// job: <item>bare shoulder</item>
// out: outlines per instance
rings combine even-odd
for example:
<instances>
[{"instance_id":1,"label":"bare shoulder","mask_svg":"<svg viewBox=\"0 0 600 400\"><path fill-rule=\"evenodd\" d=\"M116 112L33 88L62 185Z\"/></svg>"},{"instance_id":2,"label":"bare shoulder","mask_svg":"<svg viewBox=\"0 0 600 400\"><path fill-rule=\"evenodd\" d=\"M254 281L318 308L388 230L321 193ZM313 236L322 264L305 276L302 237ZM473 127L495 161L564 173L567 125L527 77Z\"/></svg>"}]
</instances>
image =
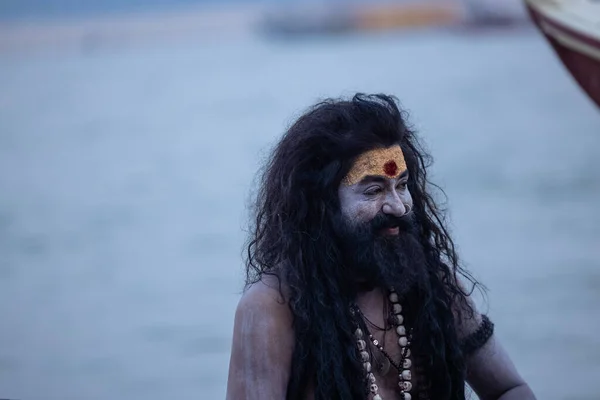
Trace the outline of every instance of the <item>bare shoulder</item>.
<instances>
[{"instance_id":1,"label":"bare shoulder","mask_svg":"<svg viewBox=\"0 0 600 400\"><path fill-rule=\"evenodd\" d=\"M266 277L252 285L245 291L237 306L234 324L234 339L240 340L247 344L252 344L252 348L273 352L273 345L281 353L287 354L287 349L293 341L293 319L291 311L280 289L277 279L270 277Z\"/></svg>"},{"instance_id":2,"label":"bare shoulder","mask_svg":"<svg viewBox=\"0 0 600 400\"><path fill-rule=\"evenodd\" d=\"M455 317L457 333L460 340L464 339L475 332L480 326L482 322L482 316L478 310L476 305L471 295L464 297L464 302L460 301L456 301L453 305L452 309ZM471 290L467 290L465 284L459 281L458 284L459 288L463 293L467 294L471 292Z\"/></svg>"},{"instance_id":3,"label":"bare shoulder","mask_svg":"<svg viewBox=\"0 0 600 400\"><path fill-rule=\"evenodd\" d=\"M280 292L278 283L276 279L264 279L249 287L240 299L236 311L227 392L227 399L262 399L266 398L279 399L285 398L291 365L294 341L293 322L292 314L285 299Z\"/></svg>"},{"instance_id":4,"label":"bare shoulder","mask_svg":"<svg viewBox=\"0 0 600 400\"><path fill-rule=\"evenodd\" d=\"M282 295L279 283L276 278L268 276L250 286L243 294L238 304L236 311L236 321L241 318L245 320L249 318L251 323L267 322L285 328L289 323L291 328L292 315L284 296Z\"/></svg>"}]
</instances>

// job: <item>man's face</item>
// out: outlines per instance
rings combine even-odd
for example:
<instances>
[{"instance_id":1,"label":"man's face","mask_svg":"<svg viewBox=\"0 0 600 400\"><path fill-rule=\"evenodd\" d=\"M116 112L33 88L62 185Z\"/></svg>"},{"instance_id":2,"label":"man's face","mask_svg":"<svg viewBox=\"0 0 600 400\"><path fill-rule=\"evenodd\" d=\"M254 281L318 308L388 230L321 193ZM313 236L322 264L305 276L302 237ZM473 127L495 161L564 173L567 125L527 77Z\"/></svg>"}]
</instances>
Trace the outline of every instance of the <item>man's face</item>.
<instances>
[{"instance_id":1,"label":"man's face","mask_svg":"<svg viewBox=\"0 0 600 400\"><path fill-rule=\"evenodd\" d=\"M388 148L375 149L360 155L346 177L339 186L338 193L341 213L345 220L352 225L361 225L372 221L377 215L382 214L398 218L402 217L409 212L413 205L412 198L407 185L409 178L409 174L400 145L396 145ZM399 235L398 227L387 227L382 232L373 232L387 235Z\"/></svg>"},{"instance_id":2,"label":"man's face","mask_svg":"<svg viewBox=\"0 0 600 400\"><path fill-rule=\"evenodd\" d=\"M353 186L340 186L339 193L341 207L333 221L343 259L344 268L349 278L365 287L393 286L399 294L403 294L420 282L424 282L426 278L424 253L416 235L415 219L409 211L412 207L412 200L406 184L407 176L396 179L379 178L375 179L368 178Z\"/></svg>"},{"instance_id":3,"label":"man's face","mask_svg":"<svg viewBox=\"0 0 600 400\"><path fill-rule=\"evenodd\" d=\"M341 215L352 225L362 225L371 222L377 215L382 214L400 218L404 216L412 209L413 203L407 184L409 177L407 169L398 178L390 178L383 176L367 176L354 185L340 185L338 192ZM387 227L377 233L384 235L399 235L399 227Z\"/></svg>"},{"instance_id":4,"label":"man's face","mask_svg":"<svg viewBox=\"0 0 600 400\"><path fill-rule=\"evenodd\" d=\"M351 170L351 179L344 179L338 189L340 208L334 223L344 259L344 267L350 277L356 281L372 285L393 285L399 293L405 292L417 282L423 282L425 260L422 247L415 236L415 223L410 212L413 205L412 198L407 185L409 177L403 158L396 158L394 164L400 167L395 170L382 167L390 162L388 158L389 153L377 154ZM384 163L378 167L377 161Z\"/></svg>"}]
</instances>

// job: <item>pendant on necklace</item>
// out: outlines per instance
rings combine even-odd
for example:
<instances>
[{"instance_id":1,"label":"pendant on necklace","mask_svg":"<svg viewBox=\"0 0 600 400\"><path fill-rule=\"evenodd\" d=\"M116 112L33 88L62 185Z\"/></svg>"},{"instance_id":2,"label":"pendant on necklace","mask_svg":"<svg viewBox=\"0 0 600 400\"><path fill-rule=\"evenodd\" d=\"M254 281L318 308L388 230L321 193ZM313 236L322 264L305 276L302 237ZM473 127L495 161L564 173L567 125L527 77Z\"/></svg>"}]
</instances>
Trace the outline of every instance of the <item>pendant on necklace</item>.
<instances>
[{"instance_id":1,"label":"pendant on necklace","mask_svg":"<svg viewBox=\"0 0 600 400\"><path fill-rule=\"evenodd\" d=\"M380 354L377 358L376 363L376 368L380 376L384 376L388 374L390 370L391 365L389 360L384 356Z\"/></svg>"}]
</instances>

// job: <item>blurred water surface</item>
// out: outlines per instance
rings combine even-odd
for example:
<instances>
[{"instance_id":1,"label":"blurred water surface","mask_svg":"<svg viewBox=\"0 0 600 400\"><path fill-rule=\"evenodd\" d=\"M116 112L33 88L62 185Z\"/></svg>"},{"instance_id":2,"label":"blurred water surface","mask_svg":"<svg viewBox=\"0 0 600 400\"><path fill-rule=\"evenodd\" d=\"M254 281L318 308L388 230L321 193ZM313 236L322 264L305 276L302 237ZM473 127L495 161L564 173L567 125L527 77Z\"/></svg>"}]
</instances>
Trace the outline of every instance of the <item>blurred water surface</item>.
<instances>
[{"instance_id":1,"label":"blurred water surface","mask_svg":"<svg viewBox=\"0 0 600 400\"><path fill-rule=\"evenodd\" d=\"M466 265L490 288L487 310L497 325L497 332L540 399L597 399L600 392L600 349L598 307L600 296L600 167L600 112L585 98L536 32L527 29L510 32L451 33L439 32L322 38L285 42L250 37L223 41L196 41L62 55L2 56L0 69L0 397L28 400L126 399L131 400L224 398L234 310L242 287L242 248L248 196L256 169L284 129L305 107L319 98L361 91L397 94L435 156L434 179L448 191L453 232Z\"/></svg>"}]
</instances>

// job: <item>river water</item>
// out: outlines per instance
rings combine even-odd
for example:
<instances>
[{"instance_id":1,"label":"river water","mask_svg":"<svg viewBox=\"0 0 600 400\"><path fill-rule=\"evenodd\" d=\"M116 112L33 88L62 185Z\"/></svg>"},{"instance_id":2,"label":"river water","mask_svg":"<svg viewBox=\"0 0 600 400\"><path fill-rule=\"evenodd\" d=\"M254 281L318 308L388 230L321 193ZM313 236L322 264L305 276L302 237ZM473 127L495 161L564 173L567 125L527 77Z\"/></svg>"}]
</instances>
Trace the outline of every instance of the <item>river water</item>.
<instances>
[{"instance_id":1,"label":"river water","mask_svg":"<svg viewBox=\"0 0 600 400\"><path fill-rule=\"evenodd\" d=\"M249 36L217 40L193 40L82 52L2 55L0 68L0 397L26 400L205 399L224 398L234 310L242 288L242 246L247 216L246 206L256 170L275 141L295 116L316 99L362 91L396 94L436 158L433 179L447 190L452 230L465 264L490 288L484 308L496 323L497 333L540 399L600 399L600 318L598 307L600 300L600 113L582 94L538 34L529 28L514 31L436 32L337 37L284 41Z\"/></svg>"}]
</instances>

